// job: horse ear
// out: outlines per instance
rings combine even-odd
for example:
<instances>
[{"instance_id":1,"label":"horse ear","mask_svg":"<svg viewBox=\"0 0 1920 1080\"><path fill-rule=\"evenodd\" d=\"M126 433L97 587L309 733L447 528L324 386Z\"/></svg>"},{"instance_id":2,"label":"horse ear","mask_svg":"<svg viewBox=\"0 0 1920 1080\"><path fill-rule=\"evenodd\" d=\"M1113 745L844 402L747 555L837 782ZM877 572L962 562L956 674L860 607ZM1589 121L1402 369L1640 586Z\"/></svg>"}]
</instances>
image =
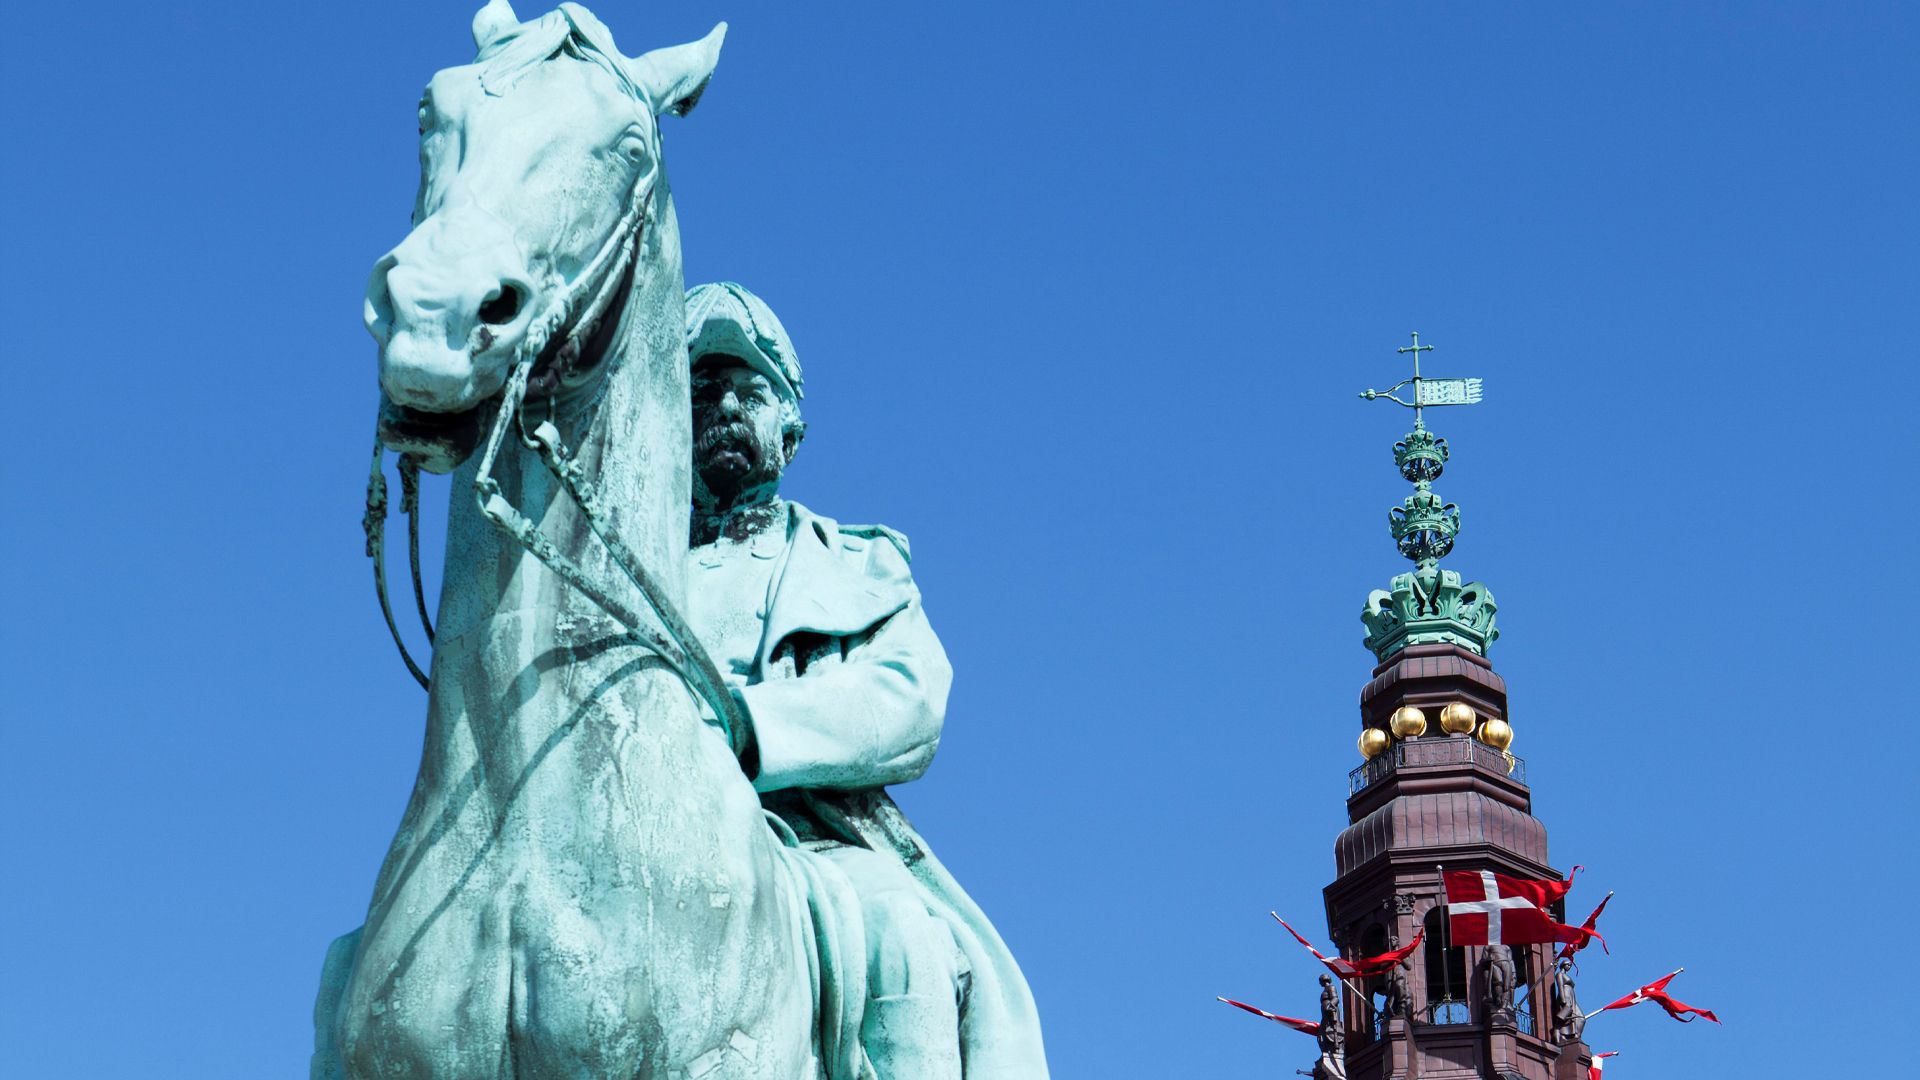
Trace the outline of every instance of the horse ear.
<instances>
[{"instance_id":1,"label":"horse ear","mask_svg":"<svg viewBox=\"0 0 1920 1080\"><path fill-rule=\"evenodd\" d=\"M518 28L520 23L508 0L490 0L474 16L471 27L473 39L477 50L484 51L507 33Z\"/></svg>"},{"instance_id":2,"label":"horse ear","mask_svg":"<svg viewBox=\"0 0 1920 1080\"><path fill-rule=\"evenodd\" d=\"M648 95L656 115L671 113L684 116L698 101L716 66L727 27L723 21L700 41L657 49L627 61L630 73L636 82Z\"/></svg>"}]
</instances>

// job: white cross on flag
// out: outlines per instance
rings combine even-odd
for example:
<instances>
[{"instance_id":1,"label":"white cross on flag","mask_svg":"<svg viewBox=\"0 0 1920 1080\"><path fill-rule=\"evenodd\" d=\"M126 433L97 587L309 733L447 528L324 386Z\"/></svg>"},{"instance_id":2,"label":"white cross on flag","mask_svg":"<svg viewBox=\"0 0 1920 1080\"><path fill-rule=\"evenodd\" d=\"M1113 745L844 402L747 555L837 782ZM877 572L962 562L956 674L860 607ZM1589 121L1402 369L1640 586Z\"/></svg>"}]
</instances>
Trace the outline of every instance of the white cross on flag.
<instances>
[{"instance_id":1,"label":"white cross on flag","mask_svg":"<svg viewBox=\"0 0 1920 1080\"><path fill-rule=\"evenodd\" d=\"M1583 941L1593 932L1556 922L1545 908L1564 897L1573 883L1569 880L1522 879L1487 871L1446 871L1444 875L1451 946L1483 946L1496 942L1510 945Z\"/></svg>"}]
</instances>

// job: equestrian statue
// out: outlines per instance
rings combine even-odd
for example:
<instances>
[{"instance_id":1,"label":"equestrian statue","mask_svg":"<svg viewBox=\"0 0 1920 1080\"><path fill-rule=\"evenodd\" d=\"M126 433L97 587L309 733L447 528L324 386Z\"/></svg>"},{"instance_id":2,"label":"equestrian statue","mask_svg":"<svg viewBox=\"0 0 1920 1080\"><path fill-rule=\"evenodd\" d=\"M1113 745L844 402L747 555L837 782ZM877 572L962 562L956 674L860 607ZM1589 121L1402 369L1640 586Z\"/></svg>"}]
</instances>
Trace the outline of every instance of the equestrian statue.
<instances>
[{"instance_id":1,"label":"equestrian statue","mask_svg":"<svg viewBox=\"0 0 1920 1080\"><path fill-rule=\"evenodd\" d=\"M702 40L627 58L598 19L575 3L522 23L504 0L491 0L474 18L475 62L436 73L420 102L422 177L410 234L374 266L364 317L379 346L380 409L367 525L383 609L393 627L381 557L385 451L399 453L407 511L416 510L418 471L453 474L442 595L432 620L416 579L415 597L433 647L429 669L406 660L429 689L421 767L361 926L329 947L315 1007L314 1080L625 1078L644 1080L1043 1080L1048 1072L1030 992L1000 939L883 791L924 771L938 738L950 672L909 575L905 538L878 526L842 526L777 497L777 479L799 443L800 372L790 340L761 300L735 285L683 292L680 242L657 119L693 108L716 66L725 24Z\"/></svg>"}]
</instances>

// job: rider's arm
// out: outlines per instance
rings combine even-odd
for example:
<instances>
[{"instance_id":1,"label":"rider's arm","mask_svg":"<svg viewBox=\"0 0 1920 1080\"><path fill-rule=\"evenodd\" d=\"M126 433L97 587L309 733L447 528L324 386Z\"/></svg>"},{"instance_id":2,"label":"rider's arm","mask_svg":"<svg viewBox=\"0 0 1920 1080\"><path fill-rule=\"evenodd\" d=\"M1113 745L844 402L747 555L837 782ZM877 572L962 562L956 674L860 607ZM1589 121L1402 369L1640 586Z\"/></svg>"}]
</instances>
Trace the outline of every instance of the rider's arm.
<instances>
[{"instance_id":1,"label":"rider's arm","mask_svg":"<svg viewBox=\"0 0 1920 1080\"><path fill-rule=\"evenodd\" d=\"M916 591L908 605L855 637L828 638L827 656L813 661L798 677L763 681L740 690L751 714L757 739L759 771L753 783L761 792L797 787L866 788L910 781L921 775L930 764L939 740L952 673L946 655L926 618Z\"/></svg>"}]
</instances>

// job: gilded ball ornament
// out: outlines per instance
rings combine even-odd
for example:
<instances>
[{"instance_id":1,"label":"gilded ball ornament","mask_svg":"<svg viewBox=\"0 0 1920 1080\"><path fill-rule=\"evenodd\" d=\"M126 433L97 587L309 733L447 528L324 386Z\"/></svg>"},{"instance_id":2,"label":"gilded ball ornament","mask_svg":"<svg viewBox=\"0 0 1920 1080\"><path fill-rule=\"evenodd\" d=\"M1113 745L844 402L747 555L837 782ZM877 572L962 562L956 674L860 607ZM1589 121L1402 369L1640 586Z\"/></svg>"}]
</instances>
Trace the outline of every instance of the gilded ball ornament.
<instances>
[{"instance_id":1,"label":"gilded ball ornament","mask_svg":"<svg viewBox=\"0 0 1920 1080\"><path fill-rule=\"evenodd\" d=\"M1477 715L1472 707L1463 702L1453 702L1445 706L1440 715L1440 724L1444 732L1453 735L1467 734L1473 731L1477 722Z\"/></svg>"},{"instance_id":2,"label":"gilded ball ornament","mask_svg":"<svg viewBox=\"0 0 1920 1080\"><path fill-rule=\"evenodd\" d=\"M1485 744L1497 750L1506 751L1513 741L1513 730L1506 721L1496 718L1490 718L1480 727L1477 737Z\"/></svg>"},{"instance_id":3,"label":"gilded ball ornament","mask_svg":"<svg viewBox=\"0 0 1920 1080\"><path fill-rule=\"evenodd\" d=\"M1358 748L1363 757L1370 760L1386 750L1391 745L1391 739L1386 732L1377 728L1369 727L1363 730L1358 739Z\"/></svg>"},{"instance_id":4,"label":"gilded ball ornament","mask_svg":"<svg viewBox=\"0 0 1920 1080\"><path fill-rule=\"evenodd\" d=\"M1419 708L1409 705L1403 705L1392 714L1390 725L1394 735L1402 739L1417 737L1425 733L1427 726L1425 715Z\"/></svg>"}]
</instances>

